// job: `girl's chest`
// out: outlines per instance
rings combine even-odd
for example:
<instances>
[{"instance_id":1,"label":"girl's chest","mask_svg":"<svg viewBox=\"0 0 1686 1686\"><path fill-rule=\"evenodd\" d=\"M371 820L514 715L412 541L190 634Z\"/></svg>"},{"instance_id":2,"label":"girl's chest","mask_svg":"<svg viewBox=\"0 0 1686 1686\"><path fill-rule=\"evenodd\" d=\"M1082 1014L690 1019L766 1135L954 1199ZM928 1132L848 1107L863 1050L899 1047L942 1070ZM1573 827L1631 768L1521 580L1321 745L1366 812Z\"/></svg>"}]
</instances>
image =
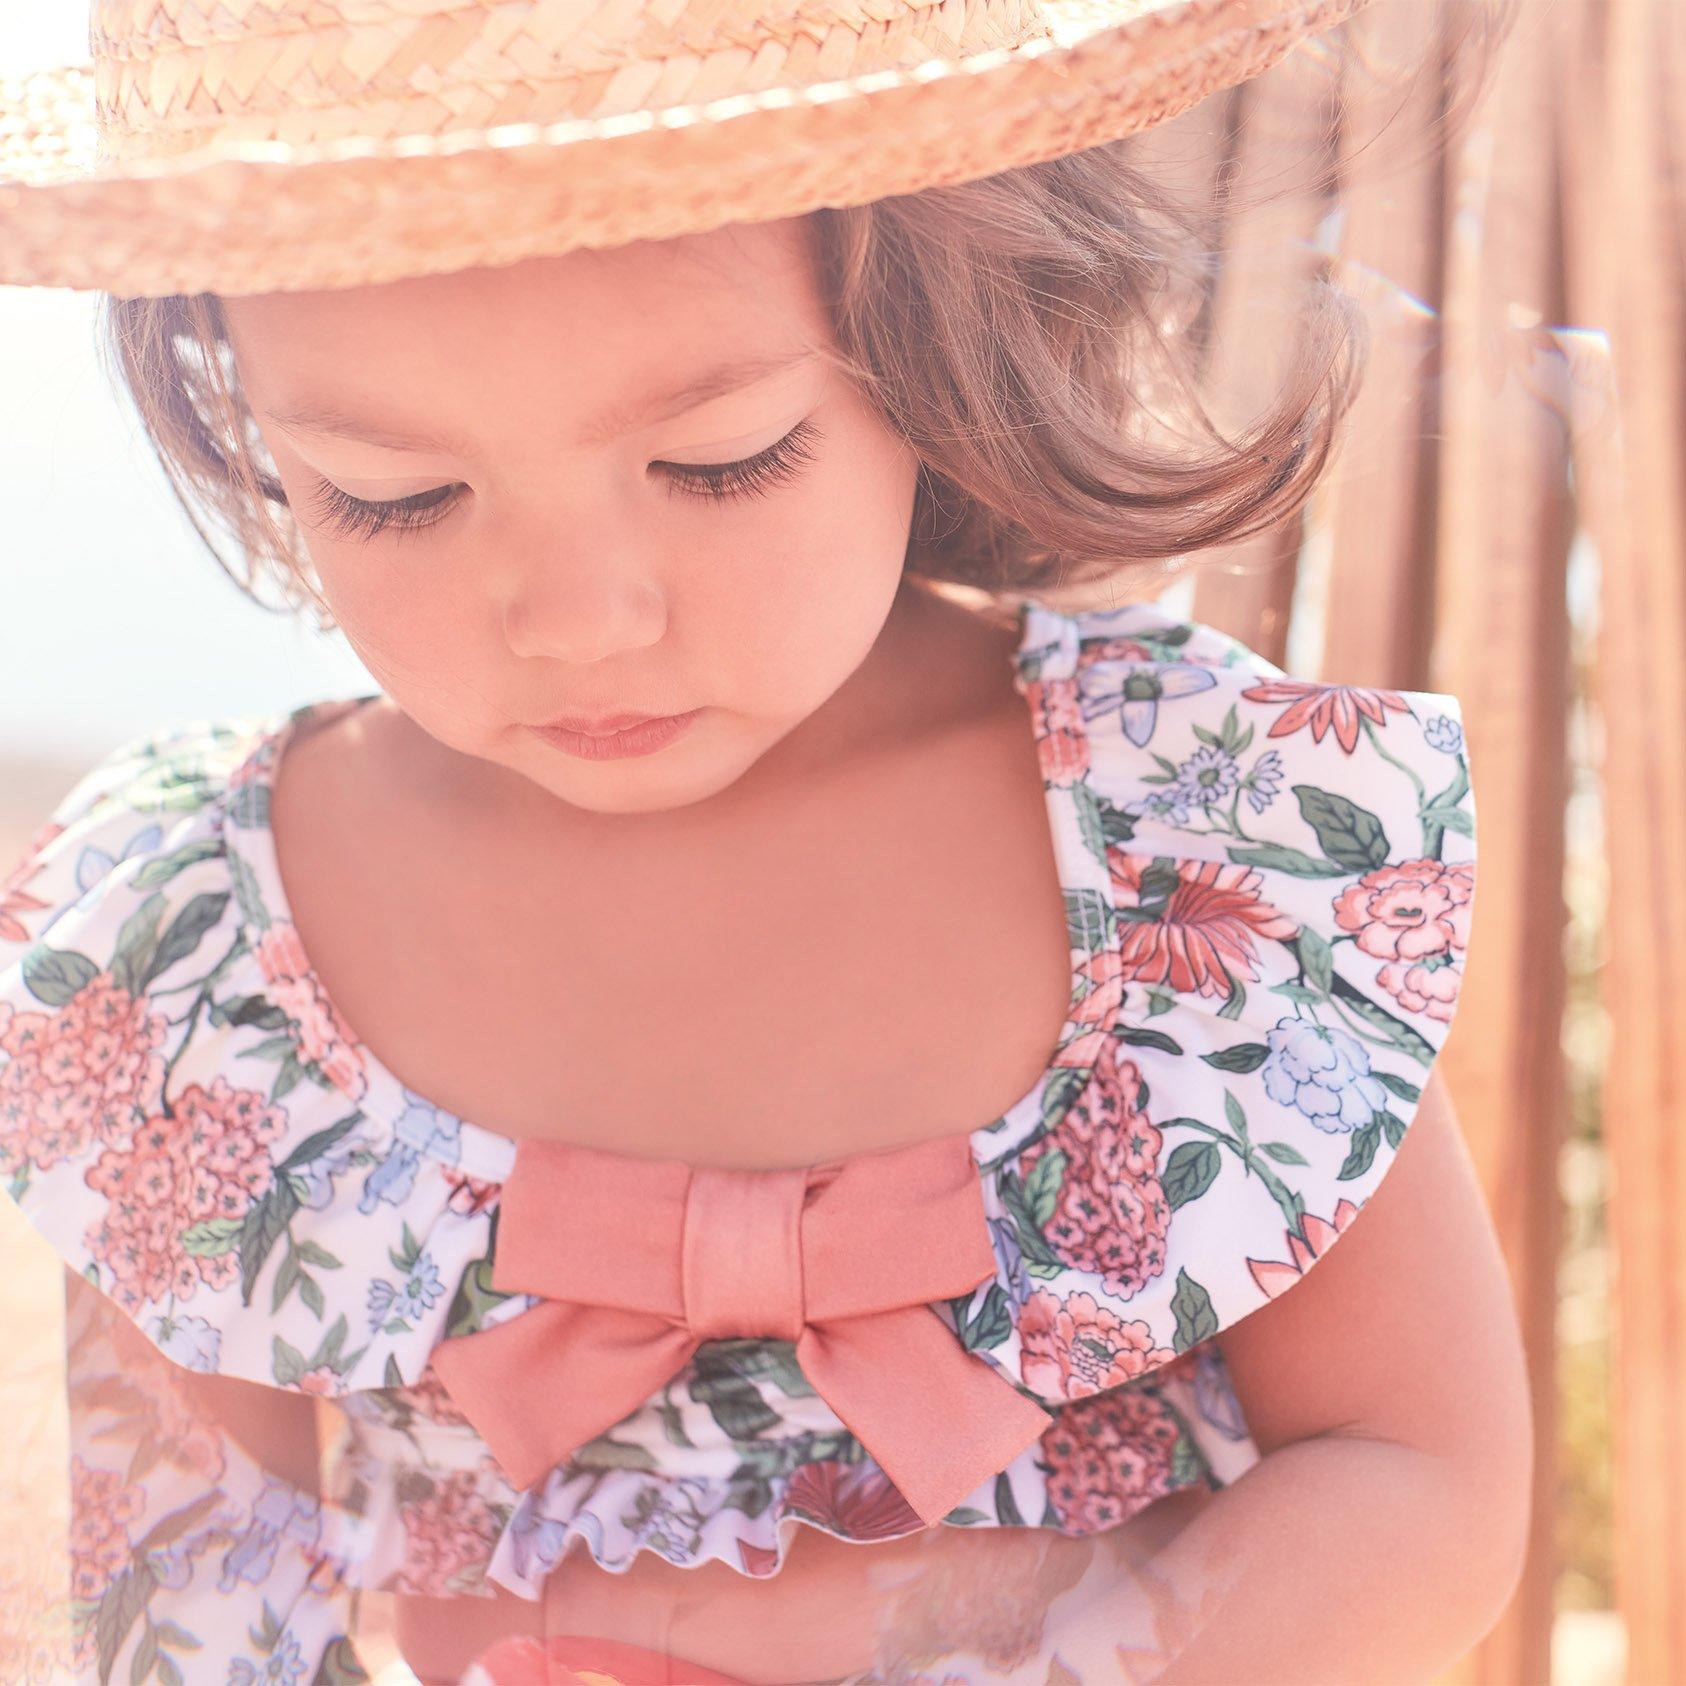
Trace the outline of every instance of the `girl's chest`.
<instances>
[{"instance_id":1,"label":"girl's chest","mask_svg":"<svg viewBox=\"0 0 1686 1686\"><path fill-rule=\"evenodd\" d=\"M468 838L425 805L394 813L390 792L333 764L335 733L318 733L293 747L273 817L289 900L322 986L370 1052L418 1094L497 1132L733 1166L798 1165L983 1127L1029 1090L1049 1063L1070 1005L1071 961L1045 792L1025 716L1004 712L814 786L750 826L701 828L657 847L559 849L479 828Z\"/></svg>"}]
</instances>

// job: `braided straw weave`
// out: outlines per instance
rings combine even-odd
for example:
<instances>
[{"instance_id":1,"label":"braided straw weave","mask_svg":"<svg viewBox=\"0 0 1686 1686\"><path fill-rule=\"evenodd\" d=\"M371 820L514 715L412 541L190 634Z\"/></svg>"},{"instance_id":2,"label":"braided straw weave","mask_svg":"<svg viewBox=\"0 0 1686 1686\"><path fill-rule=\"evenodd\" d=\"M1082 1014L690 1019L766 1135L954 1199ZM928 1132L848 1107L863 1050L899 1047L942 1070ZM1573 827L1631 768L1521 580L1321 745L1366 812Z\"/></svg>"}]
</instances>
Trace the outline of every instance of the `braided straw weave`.
<instances>
[{"instance_id":1,"label":"braided straw weave","mask_svg":"<svg viewBox=\"0 0 1686 1686\"><path fill-rule=\"evenodd\" d=\"M91 0L90 62L0 82L0 282L95 288L131 295L211 290L227 294L363 284L787 216L980 177L1143 130L1271 67L1304 37L1334 27L1369 0Z\"/></svg>"}]
</instances>

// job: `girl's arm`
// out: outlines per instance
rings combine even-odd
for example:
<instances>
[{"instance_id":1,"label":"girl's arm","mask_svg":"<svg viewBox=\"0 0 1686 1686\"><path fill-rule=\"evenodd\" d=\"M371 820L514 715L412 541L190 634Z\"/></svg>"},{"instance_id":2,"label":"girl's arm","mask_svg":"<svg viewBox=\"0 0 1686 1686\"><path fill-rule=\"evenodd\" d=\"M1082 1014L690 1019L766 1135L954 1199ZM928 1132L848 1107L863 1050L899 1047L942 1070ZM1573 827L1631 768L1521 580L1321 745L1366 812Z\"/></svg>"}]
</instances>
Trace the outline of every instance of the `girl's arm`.
<instances>
[{"instance_id":1,"label":"girl's arm","mask_svg":"<svg viewBox=\"0 0 1686 1686\"><path fill-rule=\"evenodd\" d=\"M1518 1583L1529 1521L1532 1420L1524 1355L1504 1262L1469 1155L1436 1074L1431 1072L1396 1162L1346 1233L1290 1290L1217 1335L1262 1459L1218 1494L1162 1552L1138 1566L1117 1632L1122 1679L1162 1682L1422 1682L1456 1661L1495 1624Z\"/></svg>"},{"instance_id":2,"label":"girl's arm","mask_svg":"<svg viewBox=\"0 0 1686 1686\"><path fill-rule=\"evenodd\" d=\"M236 1378L193 1371L167 1358L107 1297L67 1267L65 1377L69 1421L72 1676L81 1681L256 1683L271 1678L344 1684L366 1678L352 1647L352 1591L332 1514L320 1504L314 1400Z\"/></svg>"}]
</instances>

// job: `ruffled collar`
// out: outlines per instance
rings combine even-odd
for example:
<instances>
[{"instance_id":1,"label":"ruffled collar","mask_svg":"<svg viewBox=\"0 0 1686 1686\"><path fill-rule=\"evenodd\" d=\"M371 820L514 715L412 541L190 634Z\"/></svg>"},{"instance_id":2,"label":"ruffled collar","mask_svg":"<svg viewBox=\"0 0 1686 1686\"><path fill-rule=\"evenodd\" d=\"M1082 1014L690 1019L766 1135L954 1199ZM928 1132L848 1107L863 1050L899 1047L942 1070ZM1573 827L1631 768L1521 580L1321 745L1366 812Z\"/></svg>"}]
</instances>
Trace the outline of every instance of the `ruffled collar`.
<instances>
[{"instance_id":1,"label":"ruffled collar","mask_svg":"<svg viewBox=\"0 0 1686 1686\"><path fill-rule=\"evenodd\" d=\"M244 937L255 952L269 947L267 970L281 970L316 1068L392 1143L408 1149L400 1164L433 1161L487 1186L504 1183L514 1163L518 1140L484 1123L460 1116L411 1088L377 1056L330 995L304 946L287 895L270 818L271 794L288 747L307 728L327 724L380 698L379 692L311 702L260 721L249 751L230 775L226 796L232 823L222 827ZM1094 916L1072 905L1070 892L1082 888L1114 907L1111 879L1082 843L1071 786L1045 784L1045 802L1058 873L1073 923L1067 1016L1045 1065L1030 1088L997 1117L966 1131L980 1173L990 1168L1033 1131L1057 1120L1049 1111L1049 1086L1066 1072L1060 1056L1076 1037L1108 1028L1086 1016L1082 1006L1094 986L1077 922ZM1024 694L1028 673L1043 680L1075 674L1081 657L1077 620L1034 601L1019 606L1020 635L1012 657L1015 687ZM1121 627L1145 630L1179 624L1158 605L1139 604L1118 612ZM1058 1089L1069 1105L1081 1086L1066 1082Z\"/></svg>"}]
</instances>

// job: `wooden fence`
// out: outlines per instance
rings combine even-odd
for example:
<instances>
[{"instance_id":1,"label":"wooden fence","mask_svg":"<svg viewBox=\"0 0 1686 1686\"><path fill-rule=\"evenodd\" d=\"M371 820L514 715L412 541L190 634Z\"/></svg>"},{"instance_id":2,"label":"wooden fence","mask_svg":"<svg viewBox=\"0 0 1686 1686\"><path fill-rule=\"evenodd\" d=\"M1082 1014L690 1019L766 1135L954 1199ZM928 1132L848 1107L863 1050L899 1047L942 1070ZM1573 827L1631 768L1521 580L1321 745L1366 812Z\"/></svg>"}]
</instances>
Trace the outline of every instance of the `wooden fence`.
<instances>
[{"instance_id":1,"label":"wooden fence","mask_svg":"<svg viewBox=\"0 0 1686 1686\"><path fill-rule=\"evenodd\" d=\"M1333 195L1275 205L1261 226L1215 229L1236 252L1214 299L1224 386L1261 404L1271 377L1238 310L1312 255L1366 302L1373 335L1366 378L1337 461L1301 519L1203 564L1192 610L1296 671L1336 682L1448 691L1462 699L1481 815L1483 868L1459 1021L1444 1068L1509 1262L1530 1360L1539 1443L1531 1549L1522 1583L1502 1622L1448 1679L1511 1686L1550 1680L1559 1496L1556 1318L1563 1225L1559 1170L1567 1118L1565 821L1575 769L1575 708L1593 704L1589 754L1607 825L1609 896L1596 981L1609 1030L1601 1081L1612 1259L1614 1576L1635 1686L1686 1680L1686 1086L1677 1081L1668 1038L1686 971L1686 487L1686 7L1677 0L1521 0L1474 109L1450 115L1413 103L1393 119L1411 144L1389 158L1387 136L1398 89L1351 82L1328 141L1342 173ZM1193 179L1274 171L1323 84L1315 51L1145 137L1184 169L1193 143L1208 149ZM1414 61L1468 22L1468 1L1380 0L1345 26L1366 39L1365 64ZM1598 557L1589 698L1577 698L1567 572L1577 542ZM1446 86L1432 74L1413 85L1412 101L1444 101Z\"/></svg>"}]
</instances>

